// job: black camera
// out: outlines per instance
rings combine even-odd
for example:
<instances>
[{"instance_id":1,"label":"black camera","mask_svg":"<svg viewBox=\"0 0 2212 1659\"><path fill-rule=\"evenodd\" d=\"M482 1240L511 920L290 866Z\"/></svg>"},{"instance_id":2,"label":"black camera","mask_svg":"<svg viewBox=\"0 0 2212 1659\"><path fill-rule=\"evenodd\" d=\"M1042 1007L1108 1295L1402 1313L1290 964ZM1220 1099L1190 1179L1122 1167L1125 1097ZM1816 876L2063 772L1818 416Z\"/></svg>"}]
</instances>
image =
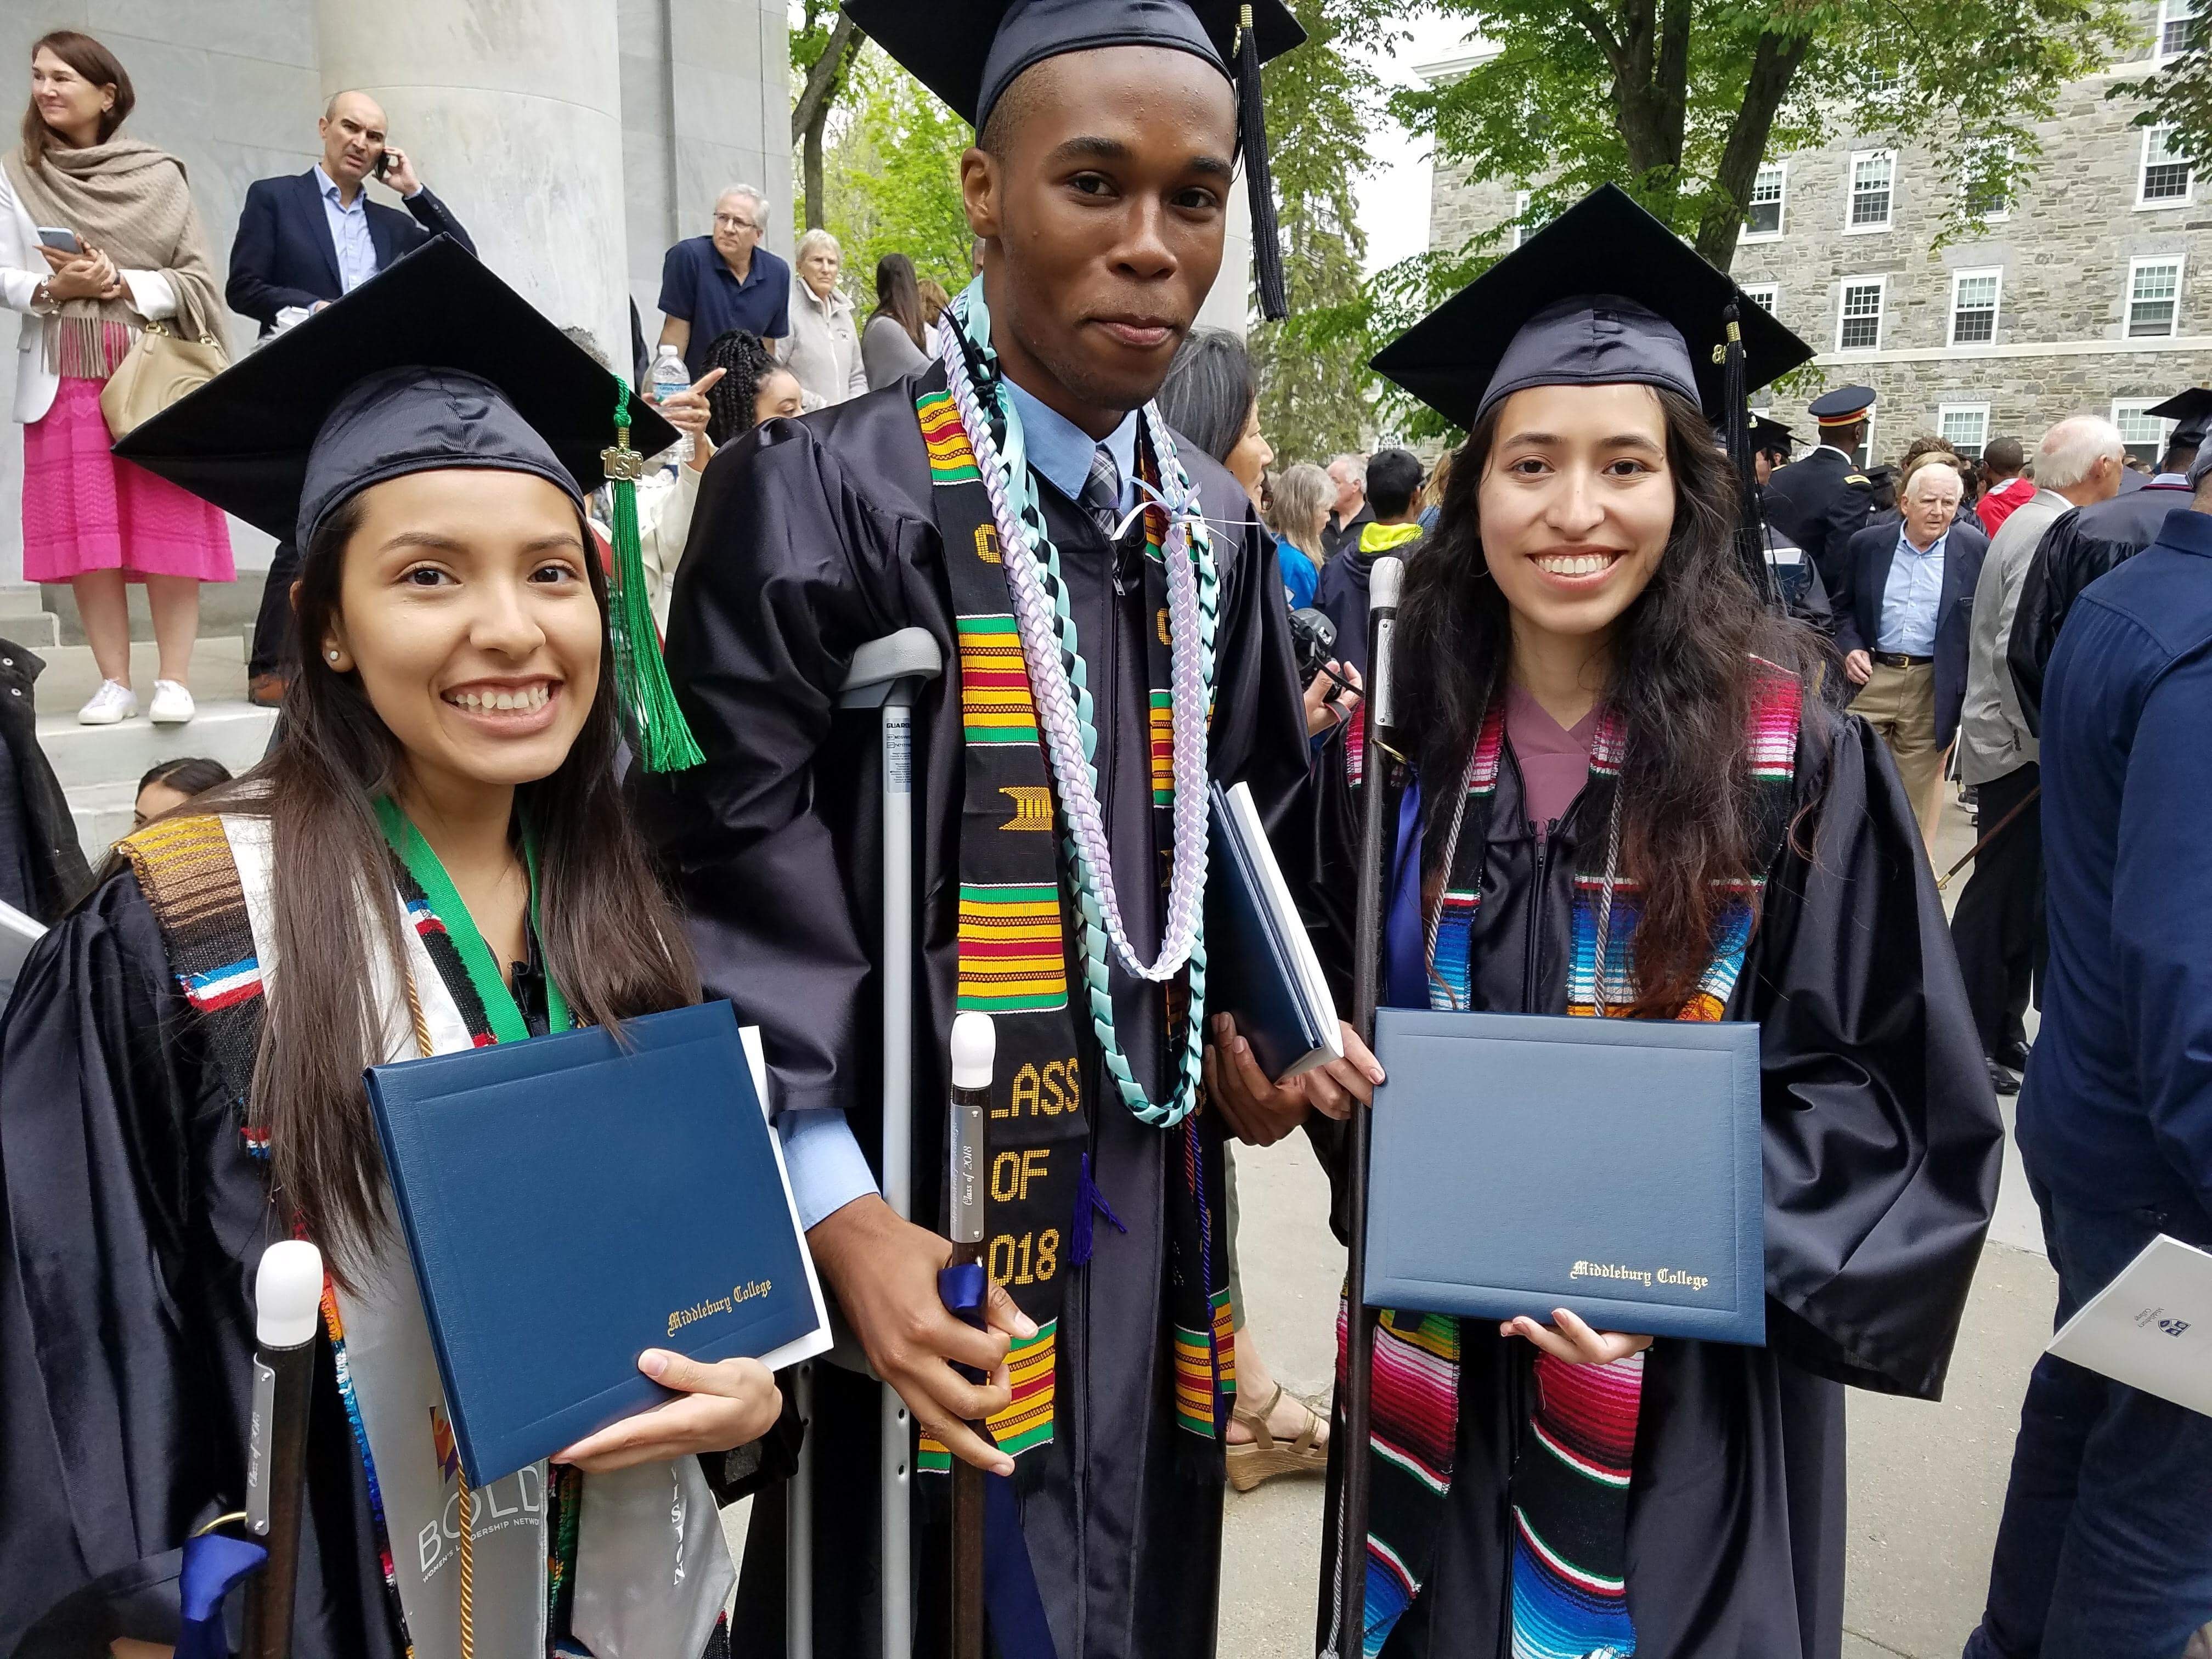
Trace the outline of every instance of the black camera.
<instances>
[{"instance_id":1,"label":"black camera","mask_svg":"<svg viewBox=\"0 0 2212 1659\"><path fill-rule=\"evenodd\" d=\"M1322 611L1311 607L1292 611L1290 620L1300 685L1310 684L1333 657L1337 629L1332 619Z\"/></svg>"}]
</instances>

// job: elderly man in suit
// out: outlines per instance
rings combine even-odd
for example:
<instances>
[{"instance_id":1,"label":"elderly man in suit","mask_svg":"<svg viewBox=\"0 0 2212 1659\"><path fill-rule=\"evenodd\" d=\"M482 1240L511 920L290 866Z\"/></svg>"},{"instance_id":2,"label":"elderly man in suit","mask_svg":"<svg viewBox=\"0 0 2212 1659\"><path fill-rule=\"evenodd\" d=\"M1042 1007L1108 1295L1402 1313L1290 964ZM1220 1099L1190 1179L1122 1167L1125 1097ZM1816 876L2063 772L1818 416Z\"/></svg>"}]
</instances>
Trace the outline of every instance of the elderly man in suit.
<instances>
[{"instance_id":1,"label":"elderly man in suit","mask_svg":"<svg viewBox=\"0 0 2212 1659\"><path fill-rule=\"evenodd\" d=\"M1925 842L1932 848L1941 814L1944 760L1957 729L1965 696L1972 601L1988 541L1976 524L1955 520L1964 484L1954 465L1930 457L1907 477L1899 498L1901 521L1864 528L1850 538L1838 565L1837 639L1848 678L1857 687L1852 707L1887 743L1912 804Z\"/></svg>"},{"instance_id":2,"label":"elderly man in suit","mask_svg":"<svg viewBox=\"0 0 2212 1659\"><path fill-rule=\"evenodd\" d=\"M323 159L305 173L257 180L249 186L232 252L226 295L231 308L259 322L264 337L274 331L279 313L288 308L312 312L346 294L401 256L439 234L448 234L473 253L474 243L450 210L422 183L409 155L387 142L386 113L368 94L346 90L331 98L318 126ZM279 702L294 654L289 592L298 573L298 550L285 542L273 558L254 631L248 694L259 704ZM372 176L399 193L405 212L370 200L364 185Z\"/></svg>"}]
</instances>

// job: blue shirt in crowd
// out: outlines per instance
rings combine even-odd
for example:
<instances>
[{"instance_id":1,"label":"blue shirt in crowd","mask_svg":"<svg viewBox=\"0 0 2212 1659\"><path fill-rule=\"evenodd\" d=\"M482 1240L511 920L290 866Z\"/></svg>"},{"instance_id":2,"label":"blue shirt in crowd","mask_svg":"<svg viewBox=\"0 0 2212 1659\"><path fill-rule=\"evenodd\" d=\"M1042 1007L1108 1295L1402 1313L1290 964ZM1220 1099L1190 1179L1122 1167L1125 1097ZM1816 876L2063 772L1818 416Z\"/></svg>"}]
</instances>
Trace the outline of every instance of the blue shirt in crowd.
<instances>
[{"instance_id":1,"label":"blue shirt in crowd","mask_svg":"<svg viewBox=\"0 0 2212 1659\"><path fill-rule=\"evenodd\" d=\"M2050 957L2040 1032L2033 1049L2018 1112L2018 1136L2029 1175L2068 1204L2103 1212L2191 1203L2212 1217L2212 866L2204 828L2212 819L2212 514L2172 510L2151 546L2088 587L2070 613L2049 664L2042 706L2041 784Z\"/></svg>"},{"instance_id":2,"label":"blue shirt in crowd","mask_svg":"<svg viewBox=\"0 0 2212 1659\"><path fill-rule=\"evenodd\" d=\"M1933 656L1942 586L1948 530L1924 551L1914 546L1900 525L1896 550L1885 586L1877 628L1876 649L1918 656Z\"/></svg>"},{"instance_id":3,"label":"blue shirt in crowd","mask_svg":"<svg viewBox=\"0 0 2212 1659\"><path fill-rule=\"evenodd\" d=\"M338 186L319 164L314 169L334 244L343 292L349 293L378 272L378 258L368 222L366 188L357 187L350 206L342 201Z\"/></svg>"},{"instance_id":4,"label":"blue shirt in crowd","mask_svg":"<svg viewBox=\"0 0 2212 1659\"><path fill-rule=\"evenodd\" d=\"M1318 566L1309 556L1285 539L1278 537L1275 544L1277 562L1290 607L1293 611L1310 607L1319 575Z\"/></svg>"},{"instance_id":5,"label":"blue shirt in crowd","mask_svg":"<svg viewBox=\"0 0 2212 1659\"><path fill-rule=\"evenodd\" d=\"M745 279L741 283L714 246L711 235L678 241L666 253L658 307L665 316L684 319L691 325L684 358L694 380L706 373L705 353L716 337L732 329L744 329L765 340L787 337L791 267L764 247L753 250Z\"/></svg>"}]
</instances>

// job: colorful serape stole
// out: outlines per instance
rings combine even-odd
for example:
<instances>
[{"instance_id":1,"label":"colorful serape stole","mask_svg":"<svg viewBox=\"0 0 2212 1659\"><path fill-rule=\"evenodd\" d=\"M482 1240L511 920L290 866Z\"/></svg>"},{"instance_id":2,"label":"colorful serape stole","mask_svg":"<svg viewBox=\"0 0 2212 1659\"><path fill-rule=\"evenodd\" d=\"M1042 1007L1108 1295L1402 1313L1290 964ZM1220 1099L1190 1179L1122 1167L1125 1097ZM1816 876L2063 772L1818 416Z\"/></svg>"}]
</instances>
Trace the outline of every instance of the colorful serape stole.
<instances>
[{"instance_id":1,"label":"colorful serape stole","mask_svg":"<svg viewBox=\"0 0 2212 1659\"><path fill-rule=\"evenodd\" d=\"M1597 1653L1627 1659L1637 1645L1625 1589L1627 1509L1643 1376L1643 1354L1601 1367L1566 1364L1540 1354L1534 1362L1534 1400L1511 1475L1511 1650L1514 1659L1583 1659ZM1370 1445L1373 1459L1363 1653L1374 1659L1425 1582L1453 1474L1460 1395L1460 1322L1444 1315L1382 1310L1374 1351ZM1729 885L1730 901L1716 929L1710 965L1675 1019L1718 1020L1735 989L1755 926L1766 870L1782 850L1793 807L1802 689L1796 678L1759 660L1759 680L1745 732L1756 878ZM1430 957L1431 1007L1457 1011L1473 1007L1471 944L1505 737L1503 708L1492 706L1480 724L1464 779L1465 807L1436 916ZM1595 1015L1601 969L1606 1013L1617 1018L1637 1000L1633 940L1642 896L1636 883L1613 876L1603 964L1597 963L1599 919L1608 880L1602 868L1574 878L1567 997L1571 1015ZM1625 753L1620 722L1607 710L1594 738L1581 822L1605 823ZM1340 1308L1340 1376L1349 1332ZM1347 755L1350 781L1359 782L1357 760Z\"/></svg>"},{"instance_id":2,"label":"colorful serape stole","mask_svg":"<svg viewBox=\"0 0 2212 1659\"><path fill-rule=\"evenodd\" d=\"M940 366L927 376L916 401L957 626L959 706L966 753L958 859L957 1006L994 1015L999 1058L992 1091L985 1255L988 1272L1039 1327L1038 1336L1012 1349L1012 1403L988 1425L998 1443L1017 1459L1054 1439L1059 1323L1066 1268L1082 1265L1092 1208L1103 1206L1083 1166L1091 1136L1082 1083L1096 1045L1085 1013L1070 1000L1071 964L1080 957L1079 924L1063 872L1055 799L988 494ZM1225 1261L1215 1231L1222 1201L1218 1129L1202 1111L1167 1133L1183 1137L1180 1157L1170 1159L1168 1303L1176 1416L1218 1470L1233 1384ZM1146 731L1158 845L1172 844L1173 780L1169 693L1152 690ZM1147 613L1165 618L1164 514L1156 506L1146 514ZM1147 637L1149 687L1170 684L1170 639L1163 620ZM1171 1054L1182 1052L1187 988L1181 978L1169 990L1165 1035ZM924 1436L917 1463L926 1473L950 1467L943 1446ZM1154 471L1148 450L1139 459L1147 477Z\"/></svg>"}]
</instances>

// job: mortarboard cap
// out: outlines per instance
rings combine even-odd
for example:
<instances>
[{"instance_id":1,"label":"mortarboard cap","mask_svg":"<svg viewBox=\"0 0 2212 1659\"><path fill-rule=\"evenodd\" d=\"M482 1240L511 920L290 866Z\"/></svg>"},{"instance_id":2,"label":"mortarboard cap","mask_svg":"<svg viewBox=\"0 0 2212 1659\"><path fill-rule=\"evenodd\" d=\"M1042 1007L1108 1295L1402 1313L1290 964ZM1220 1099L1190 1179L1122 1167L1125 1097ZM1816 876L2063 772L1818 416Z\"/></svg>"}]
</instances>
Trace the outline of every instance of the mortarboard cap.
<instances>
[{"instance_id":1,"label":"mortarboard cap","mask_svg":"<svg viewBox=\"0 0 2212 1659\"><path fill-rule=\"evenodd\" d=\"M1795 437L1786 424L1765 416L1753 416L1750 422L1751 448L1754 453L1763 453L1779 455L1786 459L1794 449Z\"/></svg>"},{"instance_id":2,"label":"mortarboard cap","mask_svg":"<svg viewBox=\"0 0 2212 1659\"><path fill-rule=\"evenodd\" d=\"M949 0L936 6L915 5L911 0L847 0L844 9L866 33L979 133L1006 88L1026 70L1058 56L1124 46L1152 46L1188 52L1211 64L1231 82L1238 94L1238 134L1253 210L1254 240L1263 314L1273 320L1287 314L1258 78L1260 65L1303 43L1305 32L1279 0Z\"/></svg>"},{"instance_id":3,"label":"mortarboard cap","mask_svg":"<svg viewBox=\"0 0 2212 1659\"><path fill-rule=\"evenodd\" d=\"M609 597L614 683L642 765L653 771L679 769L702 758L667 682L645 588L633 493L644 457L674 444L678 434L666 421L456 242L441 235L263 346L124 437L114 452L305 551L329 514L371 485L418 472L471 467L544 477L576 501L606 481L615 483L613 589Z\"/></svg>"},{"instance_id":4,"label":"mortarboard cap","mask_svg":"<svg viewBox=\"0 0 2212 1659\"><path fill-rule=\"evenodd\" d=\"M362 488L410 472L467 466L537 473L576 495L596 489L606 477L602 454L614 441L622 383L465 249L442 236L410 252L343 298L282 333L123 438L115 453L304 550L321 519ZM631 448L650 455L677 441L675 429L639 399L629 400Z\"/></svg>"},{"instance_id":5,"label":"mortarboard cap","mask_svg":"<svg viewBox=\"0 0 2212 1659\"><path fill-rule=\"evenodd\" d=\"M1608 183L1571 206L1376 356L1370 367L1458 425L1470 428L1488 407L1513 391L1541 385L1638 383L1673 388L1718 419L1726 413L1726 310L1736 308L1747 392L1811 359L1814 350L1619 188Z\"/></svg>"},{"instance_id":6,"label":"mortarboard cap","mask_svg":"<svg viewBox=\"0 0 2212 1659\"><path fill-rule=\"evenodd\" d=\"M1855 424L1875 407L1876 395L1872 388L1862 386L1846 386L1824 394L1808 404L1808 411L1821 427Z\"/></svg>"},{"instance_id":7,"label":"mortarboard cap","mask_svg":"<svg viewBox=\"0 0 2212 1659\"><path fill-rule=\"evenodd\" d=\"M2177 424L2166 442L2202 447L2208 430L2212 428L2212 388L2191 387L2144 411L2149 416L2175 421Z\"/></svg>"}]
</instances>

